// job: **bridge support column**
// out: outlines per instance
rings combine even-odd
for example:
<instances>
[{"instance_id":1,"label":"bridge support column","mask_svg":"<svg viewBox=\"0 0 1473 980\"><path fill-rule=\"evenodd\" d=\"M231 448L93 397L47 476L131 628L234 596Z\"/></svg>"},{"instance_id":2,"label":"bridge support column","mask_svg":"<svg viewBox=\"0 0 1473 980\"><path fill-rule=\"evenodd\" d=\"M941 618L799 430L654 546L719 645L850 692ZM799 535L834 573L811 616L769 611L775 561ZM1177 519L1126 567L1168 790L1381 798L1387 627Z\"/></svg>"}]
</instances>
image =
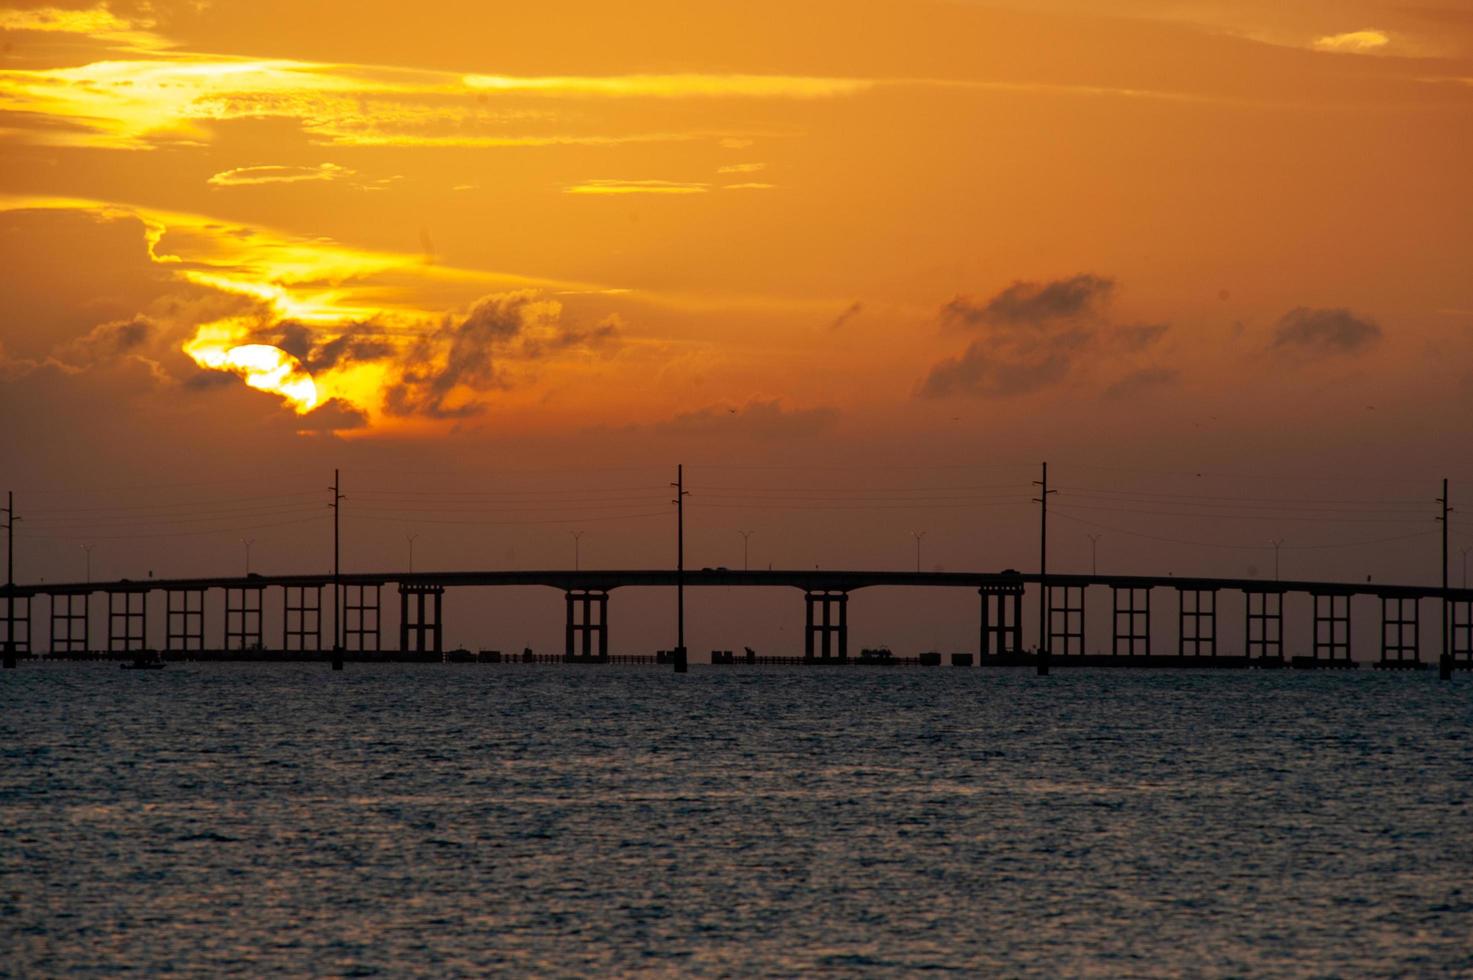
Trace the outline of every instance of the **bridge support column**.
<instances>
[{"instance_id":1,"label":"bridge support column","mask_svg":"<svg viewBox=\"0 0 1473 980\"><path fill-rule=\"evenodd\" d=\"M1178 655L1182 657L1192 657L1217 656L1216 589L1178 588L1179 614Z\"/></svg>"},{"instance_id":2,"label":"bridge support column","mask_svg":"<svg viewBox=\"0 0 1473 980\"><path fill-rule=\"evenodd\" d=\"M4 616L0 620L0 625L4 631L0 639L0 651L4 651L0 663L4 669L14 669L16 665L16 654L30 652L30 597L11 594L0 598L4 606Z\"/></svg>"},{"instance_id":3,"label":"bridge support column","mask_svg":"<svg viewBox=\"0 0 1473 980\"><path fill-rule=\"evenodd\" d=\"M1420 667L1420 630L1419 601L1415 598L1381 596L1382 614L1381 657L1379 665L1382 669L1415 669Z\"/></svg>"},{"instance_id":4,"label":"bridge support column","mask_svg":"<svg viewBox=\"0 0 1473 980\"><path fill-rule=\"evenodd\" d=\"M1351 663L1350 630L1350 593L1312 593L1314 616L1313 651L1312 660L1317 663L1322 661L1345 665Z\"/></svg>"},{"instance_id":5,"label":"bridge support column","mask_svg":"<svg viewBox=\"0 0 1473 980\"><path fill-rule=\"evenodd\" d=\"M608 592L600 590L567 590L565 594L566 610L565 641L565 660L571 662L608 662L607 608Z\"/></svg>"},{"instance_id":6,"label":"bridge support column","mask_svg":"<svg viewBox=\"0 0 1473 980\"><path fill-rule=\"evenodd\" d=\"M812 662L847 662L847 608L848 592L832 590L805 591L805 660ZM815 619L815 606L821 606L821 616Z\"/></svg>"},{"instance_id":7,"label":"bridge support column","mask_svg":"<svg viewBox=\"0 0 1473 980\"><path fill-rule=\"evenodd\" d=\"M368 585L348 584L343 586L343 633L345 649L363 652L382 650L381 622L381 585Z\"/></svg>"},{"instance_id":8,"label":"bridge support column","mask_svg":"<svg viewBox=\"0 0 1473 980\"><path fill-rule=\"evenodd\" d=\"M1022 630L1022 604L1024 589L1020 584L979 587L980 603L980 622L979 661L984 664L989 661L1021 656L1023 651Z\"/></svg>"},{"instance_id":9,"label":"bridge support column","mask_svg":"<svg viewBox=\"0 0 1473 980\"><path fill-rule=\"evenodd\" d=\"M1112 586L1114 621L1112 656L1149 656L1151 652L1150 635L1150 587L1122 586Z\"/></svg>"},{"instance_id":10,"label":"bridge support column","mask_svg":"<svg viewBox=\"0 0 1473 980\"><path fill-rule=\"evenodd\" d=\"M50 621L50 649L51 653L87 653L89 642L88 606L90 597L88 593L71 593L67 594L51 594L50 599L51 612Z\"/></svg>"},{"instance_id":11,"label":"bridge support column","mask_svg":"<svg viewBox=\"0 0 1473 980\"><path fill-rule=\"evenodd\" d=\"M1049 616L1050 650L1052 656L1077 656L1085 653L1084 630L1084 586L1066 586L1048 586L1047 607Z\"/></svg>"},{"instance_id":12,"label":"bridge support column","mask_svg":"<svg viewBox=\"0 0 1473 980\"><path fill-rule=\"evenodd\" d=\"M1283 596L1282 592L1258 591L1245 591L1246 619L1246 656L1252 661L1267 661L1281 664L1283 660L1283 633L1282 620Z\"/></svg>"},{"instance_id":13,"label":"bridge support column","mask_svg":"<svg viewBox=\"0 0 1473 980\"><path fill-rule=\"evenodd\" d=\"M444 586L401 583L399 587L400 605L400 630L399 649L403 653L443 655L442 632L442 602Z\"/></svg>"},{"instance_id":14,"label":"bridge support column","mask_svg":"<svg viewBox=\"0 0 1473 980\"><path fill-rule=\"evenodd\" d=\"M1449 648L1443 661L1445 668L1443 672L1450 678L1451 671L1456 669L1473 670L1473 599L1451 600L1449 608L1450 626Z\"/></svg>"},{"instance_id":15,"label":"bridge support column","mask_svg":"<svg viewBox=\"0 0 1473 980\"><path fill-rule=\"evenodd\" d=\"M283 651L320 651L322 647L321 617L322 586L300 586L288 585L283 588Z\"/></svg>"},{"instance_id":16,"label":"bridge support column","mask_svg":"<svg viewBox=\"0 0 1473 980\"><path fill-rule=\"evenodd\" d=\"M263 650L262 617L263 586L247 586L243 587L226 587L224 633L224 648L229 651Z\"/></svg>"},{"instance_id":17,"label":"bridge support column","mask_svg":"<svg viewBox=\"0 0 1473 980\"><path fill-rule=\"evenodd\" d=\"M166 590L166 637L165 652L203 651L203 589Z\"/></svg>"},{"instance_id":18,"label":"bridge support column","mask_svg":"<svg viewBox=\"0 0 1473 980\"><path fill-rule=\"evenodd\" d=\"M113 653L143 652L146 648L147 626L146 622L147 604L147 590L108 592L109 623L108 634L108 652Z\"/></svg>"}]
</instances>

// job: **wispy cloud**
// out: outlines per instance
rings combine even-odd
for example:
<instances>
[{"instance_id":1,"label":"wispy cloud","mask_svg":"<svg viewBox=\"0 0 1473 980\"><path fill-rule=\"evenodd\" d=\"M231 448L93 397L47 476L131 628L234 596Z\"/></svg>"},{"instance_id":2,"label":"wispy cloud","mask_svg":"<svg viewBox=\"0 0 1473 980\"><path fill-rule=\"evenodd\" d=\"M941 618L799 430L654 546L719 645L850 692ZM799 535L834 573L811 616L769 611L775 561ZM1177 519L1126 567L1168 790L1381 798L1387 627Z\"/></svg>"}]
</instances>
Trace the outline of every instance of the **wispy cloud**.
<instances>
[{"instance_id":1,"label":"wispy cloud","mask_svg":"<svg viewBox=\"0 0 1473 980\"><path fill-rule=\"evenodd\" d=\"M599 76L528 76L466 75L463 80L469 88L482 91L563 96L678 99L711 98L814 99L852 95L869 90L876 82L868 79L780 75L683 73L679 74L642 74Z\"/></svg>"},{"instance_id":2,"label":"wispy cloud","mask_svg":"<svg viewBox=\"0 0 1473 980\"><path fill-rule=\"evenodd\" d=\"M355 171L330 163L323 163L314 167L275 165L262 165L236 168L215 174L207 180L208 184L218 187L228 187L329 181L340 180L354 175Z\"/></svg>"},{"instance_id":3,"label":"wispy cloud","mask_svg":"<svg viewBox=\"0 0 1473 980\"><path fill-rule=\"evenodd\" d=\"M1380 30L1364 29L1355 31L1319 37L1313 43L1313 48L1321 51L1358 54L1372 53L1389 45L1392 39L1389 34Z\"/></svg>"},{"instance_id":4,"label":"wispy cloud","mask_svg":"<svg viewBox=\"0 0 1473 980\"><path fill-rule=\"evenodd\" d=\"M580 195L687 195L707 193L710 189L709 184L651 179L637 180L609 179L591 179L564 188L564 193Z\"/></svg>"},{"instance_id":5,"label":"wispy cloud","mask_svg":"<svg viewBox=\"0 0 1473 980\"><path fill-rule=\"evenodd\" d=\"M761 182L743 182L738 183L723 185L723 189L728 190L763 190L774 189L777 185L771 183Z\"/></svg>"},{"instance_id":6,"label":"wispy cloud","mask_svg":"<svg viewBox=\"0 0 1473 980\"><path fill-rule=\"evenodd\" d=\"M725 175L734 174L747 174L759 172L766 168L766 164L759 162L749 162L724 165L717 168L716 173Z\"/></svg>"}]
</instances>

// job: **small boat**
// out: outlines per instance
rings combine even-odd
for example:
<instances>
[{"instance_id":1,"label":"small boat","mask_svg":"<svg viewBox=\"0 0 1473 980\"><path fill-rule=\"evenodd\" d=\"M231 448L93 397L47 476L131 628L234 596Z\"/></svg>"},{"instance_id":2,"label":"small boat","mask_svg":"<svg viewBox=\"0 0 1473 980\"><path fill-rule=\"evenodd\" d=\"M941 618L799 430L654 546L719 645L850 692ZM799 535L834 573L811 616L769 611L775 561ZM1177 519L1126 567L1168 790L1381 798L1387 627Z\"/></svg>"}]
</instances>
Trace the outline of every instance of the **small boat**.
<instances>
[{"instance_id":1,"label":"small boat","mask_svg":"<svg viewBox=\"0 0 1473 980\"><path fill-rule=\"evenodd\" d=\"M146 654L137 654L131 663L125 662L120 665L122 669L143 670L150 670L163 669L165 665L164 661L155 654L151 656Z\"/></svg>"}]
</instances>

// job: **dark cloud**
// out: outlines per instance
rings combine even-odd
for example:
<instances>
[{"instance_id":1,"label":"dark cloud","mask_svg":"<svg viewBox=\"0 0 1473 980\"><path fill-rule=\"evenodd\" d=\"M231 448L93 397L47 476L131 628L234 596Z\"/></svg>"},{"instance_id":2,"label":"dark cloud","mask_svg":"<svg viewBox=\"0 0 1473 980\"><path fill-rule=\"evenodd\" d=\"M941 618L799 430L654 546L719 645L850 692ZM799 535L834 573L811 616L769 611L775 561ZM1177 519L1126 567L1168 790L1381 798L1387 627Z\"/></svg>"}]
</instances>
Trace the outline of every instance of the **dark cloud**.
<instances>
[{"instance_id":1,"label":"dark cloud","mask_svg":"<svg viewBox=\"0 0 1473 980\"><path fill-rule=\"evenodd\" d=\"M1157 344L1170 327L1165 324L1112 324L1104 311L1115 289L1115 280L1091 274L1082 274L1045 283L1018 281L983 303L959 296L941 308L939 318L944 323L963 325L983 333L960 353L936 363L916 389L921 397L942 397L963 394L985 397L1021 396L1066 381L1082 358L1106 359L1137 354Z\"/></svg>"},{"instance_id":2,"label":"dark cloud","mask_svg":"<svg viewBox=\"0 0 1473 980\"><path fill-rule=\"evenodd\" d=\"M1285 314L1276 324L1272 345L1273 349L1298 351L1307 354L1354 354L1378 342L1382 336L1382 330L1374 321L1358 317L1345 309L1320 309L1300 307Z\"/></svg>"},{"instance_id":3,"label":"dark cloud","mask_svg":"<svg viewBox=\"0 0 1473 980\"><path fill-rule=\"evenodd\" d=\"M465 317L445 317L438 328L417 340L405 353L400 379L385 393L385 408L391 415L420 415L443 419L470 417L484 411L484 403L473 399L453 405L451 399L458 387L478 392L504 386L493 362L493 350L516 337L523 330L524 312L535 296L527 292L488 297L478 302Z\"/></svg>"},{"instance_id":4,"label":"dark cloud","mask_svg":"<svg viewBox=\"0 0 1473 980\"><path fill-rule=\"evenodd\" d=\"M831 428L838 420L839 410L829 407L817 407L806 409L787 409L778 398L767 400L753 398L741 407L715 405L677 415L671 419L653 426L656 431L665 434L684 436L740 435L759 439L784 438L816 434Z\"/></svg>"},{"instance_id":5,"label":"dark cloud","mask_svg":"<svg viewBox=\"0 0 1473 980\"><path fill-rule=\"evenodd\" d=\"M841 329L862 312L863 306L860 301L856 301L851 304L834 319L830 325L830 329L835 330Z\"/></svg>"},{"instance_id":6,"label":"dark cloud","mask_svg":"<svg viewBox=\"0 0 1473 980\"><path fill-rule=\"evenodd\" d=\"M63 362L78 367L86 367L104 361L108 361L135 351L146 343L155 332L155 325L141 315L129 319L100 324L83 336L59 348L55 356Z\"/></svg>"},{"instance_id":7,"label":"dark cloud","mask_svg":"<svg viewBox=\"0 0 1473 980\"><path fill-rule=\"evenodd\" d=\"M1081 274L1069 278L1042 283L1018 280L983 304L960 294L942 308L942 321L968 326L1007 324L1039 324L1054 320L1083 317L1095 314L1111 297L1115 286L1115 280L1088 274Z\"/></svg>"},{"instance_id":8,"label":"dark cloud","mask_svg":"<svg viewBox=\"0 0 1473 980\"><path fill-rule=\"evenodd\" d=\"M345 400L336 397L323 403L299 418L301 430L305 432L332 432L360 428L367 425L368 419L365 413Z\"/></svg>"},{"instance_id":9,"label":"dark cloud","mask_svg":"<svg viewBox=\"0 0 1473 980\"><path fill-rule=\"evenodd\" d=\"M1102 396L1108 399L1123 399L1151 389L1159 388L1173 383L1179 378L1179 372L1174 369L1158 367L1138 369L1128 374L1105 389Z\"/></svg>"},{"instance_id":10,"label":"dark cloud","mask_svg":"<svg viewBox=\"0 0 1473 980\"><path fill-rule=\"evenodd\" d=\"M611 314L593 327L585 329L557 325L545 336L532 337L524 334L512 353L518 356L535 359L551 352L558 352L581 348L593 352L612 353L622 346L623 320L616 314Z\"/></svg>"},{"instance_id":11,"label":"dark cloud","mask_svg":"<svg viewBox=\"0 0 1473 980\"><path fill-rule=\"evenodd\" d=\"M396 353L397 347L385 339L382 329L372 323L358 323L342 328L329 340L319 341L320 331L295 321L281 321L254 331L253 340L280 348L298 359L310 374L353 363L372 362L387 359Z\"/></svg>"}]
</instances>

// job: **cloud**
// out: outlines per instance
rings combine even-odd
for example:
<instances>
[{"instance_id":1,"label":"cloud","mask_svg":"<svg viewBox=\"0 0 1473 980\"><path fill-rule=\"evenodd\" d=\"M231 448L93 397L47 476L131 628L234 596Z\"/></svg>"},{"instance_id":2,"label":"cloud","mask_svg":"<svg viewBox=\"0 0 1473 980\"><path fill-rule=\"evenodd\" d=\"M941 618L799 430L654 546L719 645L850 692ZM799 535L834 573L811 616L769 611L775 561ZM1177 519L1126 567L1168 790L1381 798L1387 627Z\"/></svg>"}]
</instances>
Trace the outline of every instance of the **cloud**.
<instances>
[{"instance_id":1,"label":"cloud","mask_svg":"<svg viewBox=\"0 0 1473 980\"><path fill-rule=\"evenodd\" d=\"M777 185L771 183L761 182L744 182L738 183L723 185L723 190L761 190L774 189Z\"/></svg>"},{"instance_id":2,"label":"cloud","mask_svg":"<svg viewBox=\"0 0 1473 980\"><path fill-rule=\"evenodd\" d=\"M1391 37L1383 31L1374 29L1365 29L1320 37L1314 40L1312 47L1316 50L1330 52L1361 54L1374 52L1391 44Z\"/></svg>"},{"instance_id":3,"label":"cloud","mask_svg":"<svg viewBox=\"0 0 1473 980\"><path fill-rule=\"evenodd\" d=\"M832 428L839 418L838 410L831 407L817 407L805 409L789 409L784 407L780 398L767 399L753 398L743 406L715 405L679 414L654 426L655 431L671 435L704 437L726 435L738 435L760 439L790 438L815 434Z\"/></svg>"},{"instance_id":4,"label":"cloud","mask_svg":"<svg viewBox=\"0 0 1473 980\"><path fill-rule=\"evenodd\" d=\"M274 165L262 165L237 168L217 173L208 178L207 183L216 187L230 187L340 180L354 175L355 171L330 163L323 163L313 167Z\"/></svg>"},{"instance_id":5,"label":"cloud","mask_svg":"<svg viewBox=\"0 0 1473 980\"><path fill-rule=\"evenodd\" d=\"M643 180L593 179L563 188L564 193L579 195L631 195L635 194L676 195L704 194L710 190L709 184L649 179Z\"/></svg>"},{"instance_id":6,"label":"cloud","mask_svg":"<svg viewBox=\"0 0 1473 980\"><path fill-rule=\"evenodd\" d=\"M717 168L716 173L721 174L747 174L759 172L765 169L766 164L759 162L753 162L751 163L742 163L723 165Z\"/></svg>"},{"instance_id":7,"label":"cloud","mask_svg":"<svg viewBox=\"0 0 1473 980\"><path fill-rule=\"evenodd\" d=\"M856 300L841 312L830 324L830 329L837 330L844 326L860 314L864 308L860 301Z\"/></svg>"},{"instance_id":8,"label":"cloud","mask_svg":"<svg viewBox=\"0 0 1473 980\"><path fill-rule=\"evenodd\" d=\"M1136 395L1142 392L1172 384L1179 378L1179 372L1174 369L1159 367L1150 367L1133 371L1104 389L1103 397L1110 399L1121 399Z\"/></svg>"},{"instance_id":9,"label":"cloud","mask_svg":"<svg viewBox=\"0 0 1473 980\"><path fill-rule=\"evenodd\" d=\"M298 418L297 423L301 432L332 432L356 429L366 427L369 421L366 413L351 404L339 398L334 398L324 402Z\"/></svg>"},{"instance_id":10,"label":"cloud","mask_svg":"<svg viewBox=\"0 0 1473 980\"><path fill-rule=\"evenodd\" d=\"M968 297L959 295L943 307L943 320L967 326L994 324L1033 324L1092 313L1111 298L1115 285L1114 280L1089 274L1082 274L1070 278L1045 283L1016 281L982 305Z\"/></svg>"},{"instance_id":11,"label":"cloud","mask_svg":"<svg viewBox=\"0 0 1473 980\"><path fill-rule=\"evenodd\" d=\"M1047 282L1017 281L984 302L958 295L939 310L939 321L982 333L960 353L937 362L916 389L919 396L933 398L953 396L1004 397L1029 394L1068 380L1086 355L1093 362L1132 357L1156 345L1170 328L1164 324L1113 324L1104 312L1116 288L1115 280L1086 273Z\"/></svg>"},{"instance_id":12,"label":"cloud","mask_svg":"<svg viewBox=\"0 0 1473 980\"><path fill-rule=\"evenodd\" d=\"M1272 349L1316 355L1336 355L1357 353L1377 343L1383 335L1381 328L1374 321L1356 316L1346 309L1319 309L1300 307L1285 314L1276 325L1272 342Z\"/></svg>"},{"instance_id":13,"label":"cloud","mask_svg":"<svg viewBox=\"0 0 1473 980\"><path fill-rule=\"evenodd\" d=\"M685 73L681 74L648 74L597 76L511 76L467 75L463 80L466 86L474 90L505 93L595 97L676 99L711 98L813 99L852 95L868 91L876 82L866 79L805 76Z\"/></svg>"}]
</instances>

